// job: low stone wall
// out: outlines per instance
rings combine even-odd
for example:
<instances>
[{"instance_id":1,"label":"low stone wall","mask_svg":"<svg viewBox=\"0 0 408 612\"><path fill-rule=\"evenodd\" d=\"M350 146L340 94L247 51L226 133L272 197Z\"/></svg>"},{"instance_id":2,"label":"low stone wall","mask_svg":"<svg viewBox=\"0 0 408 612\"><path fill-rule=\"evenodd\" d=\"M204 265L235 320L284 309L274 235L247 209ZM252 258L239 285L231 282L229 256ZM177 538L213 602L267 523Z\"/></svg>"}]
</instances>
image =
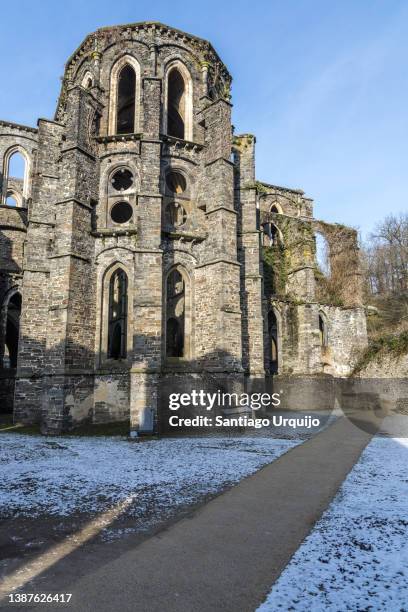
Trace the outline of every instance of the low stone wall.
<instances>
[{"instance_id":1,"label":"low stone wall","mask_svg":"<svg viewBox=\"0 0 408 612\"><path fill-rule=\"evenodd\" d=\"M15 380L15 370L3 370L0 374L0 414L11 414L13 411L14 394Z\"/></svg>"},{"instance_id":2,"label":"low stone wall","mask_svg":"<svg viewBox=\"0 0 408 612\"><path fill-rule=\"evenodd\" d=\"M381 354L368 363L364 368L352 376L357 378L382 379L401 379L408 378L408 354L396 356L391 353L387 354Z\"/></svg>"}]
</instances>

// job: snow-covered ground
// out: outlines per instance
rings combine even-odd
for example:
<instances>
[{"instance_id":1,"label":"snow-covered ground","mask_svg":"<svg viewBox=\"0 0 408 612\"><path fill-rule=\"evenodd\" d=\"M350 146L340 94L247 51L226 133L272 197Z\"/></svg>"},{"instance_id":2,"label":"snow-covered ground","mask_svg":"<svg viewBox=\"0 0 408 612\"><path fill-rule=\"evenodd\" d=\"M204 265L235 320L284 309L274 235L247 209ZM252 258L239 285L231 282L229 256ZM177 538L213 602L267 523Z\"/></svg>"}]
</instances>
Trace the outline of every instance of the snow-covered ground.
<instances>
[{"instance_id":1,"label":"snow-covered ground","mask_svg":"<svg viewBox=\"0 0 408 612\"><path fill-rule=\"evenodd\" d=\"M50 438L3 433L0 438L0 517L21 516L34 517L42 515L67 516L78 512L99 513L133 495L134 501L126 514L134 518L134 525L143 528L172 514L177 507L197 502L209 494L213 494L251 474L301 442L301 439L279 439L257 436L217 437L196 437L154 440L136 444L120 438Z\"/></svg>"},{"instance_id":2,"label":"snow-covered ground","mask_svg":"<svg viewBox=\"0 0 408 612\"><path fill-rule=\"evenodd\" d=\"M403 612L408 610L408 438L377 437L372 440L347 478L330 506L309 536L298 550L272 589L266 601L258 608L258 612L295 611L375 611L382 610Z\"/></svg>"}]
</instances>

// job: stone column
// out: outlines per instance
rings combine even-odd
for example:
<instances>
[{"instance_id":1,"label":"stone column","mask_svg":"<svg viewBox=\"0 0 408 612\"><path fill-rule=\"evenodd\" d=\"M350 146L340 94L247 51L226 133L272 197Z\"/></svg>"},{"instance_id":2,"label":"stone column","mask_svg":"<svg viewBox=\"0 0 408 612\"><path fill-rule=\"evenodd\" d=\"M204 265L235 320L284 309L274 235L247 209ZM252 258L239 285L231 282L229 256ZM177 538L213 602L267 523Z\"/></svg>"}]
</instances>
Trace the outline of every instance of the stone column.
<instances>
[{"instance_id":1,"label":"stone column","mask_svg":"<svg viewBox=\"0 0 408 612\"><path fill-rule=\"evenodd\" d=\"M138 249L135 258L135 276L133 364L131 369L130 406L130 421L131 435L137 435L141 433L151 433L156 429L158 404L158 384L161 367L162 301L162 283L161 216L160 167L161 142L160 138L161 88L161 80L155 77L143 78L144 108L144 133L141 142L141 190L138 197L139 229Z\"/></svg>"},{"instance_id":2,"label":"stone column","mask_svg":"<svg viewBox=\"0 0 408 612\"><path fill-rule=\"evenodd\" d=\"M197 329L208 330L208 334L204 333L196 338L197 359L207 370L229 374L242 372L241 320L240 297L240 265L237 259L237 213L234 206L233 164L231 160L231 104L221 99L208 105L202 112L206 130L205 146L206 215L208 236L202 262L196 269L196 321Z\"/></svg>"},{"instance_id":3,"label":"stone column","mask_svg":"<svg viewBox=\"0 0 408 612\"><path fill-rule=\"evenodd\" d=\"M43 377L48 357L46 344L49 318L50 292L50 268L49 255L55 235L55 202L60 170L59 165L60 145L64 130L63 125L41 119L38 123L38 141L37 160L32 176L32 198L26 238L22 292L23 301L20 328L19 354L14 402L14 418L16 422L33 423L40 422L43 391Z\"/></svg>"},{"instance_id":4,"label":"stone column","mask_svg":"<svg viewBox=\"0 0 408 612\"><path fill-rule=\"evenodd\" d=\"M251 135L242 135L234 138L234 156L236 167L236 194L240 216L240 225L239 229L240 241L240 261L242 265L241 274L243 290L242 295L243 327L243 364L251 382L257 381L262 383L265 375L264 366L264 328L262 302L263 291L262 282L259 232L257 214L257 192L255 184L255 137Z\"/></svg>"},{"instance_id":5,"label":"stone column","mask_svg":"<svg viewBox=\"0 0 408 612\"><path fill-rule=\"evenodd\" d=\"M95 322L95 276L93 266L94 240L91 234L91 223L92 209L97 196L98 166L89 137L91 131L89 123L95 110L94 98L77 85L68 91L67 110L68 121L61 153L61 170L58 200L55 204L55 242L49 258L50 278L50 295L47 340L47 377L44 389L44 408L43 433L59 433L71 427L74 423L89 419L93 405L93 377Z\"/></svg>"}]
</instances>

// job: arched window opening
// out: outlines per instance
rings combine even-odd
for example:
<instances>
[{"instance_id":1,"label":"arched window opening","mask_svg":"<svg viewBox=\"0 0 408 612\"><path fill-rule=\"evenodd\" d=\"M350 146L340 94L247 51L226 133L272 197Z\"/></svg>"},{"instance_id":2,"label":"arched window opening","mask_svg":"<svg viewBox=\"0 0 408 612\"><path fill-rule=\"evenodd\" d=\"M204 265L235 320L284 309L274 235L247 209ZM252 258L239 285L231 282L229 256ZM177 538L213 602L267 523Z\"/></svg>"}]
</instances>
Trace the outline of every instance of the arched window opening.
<instances>
[{"instance_id":1,"label":"arched window opening","mask_svg":"<svg viewBox=\"0 0 408 612\"><path fill-rule=\"evenodd\" d=\"M136 91L136 75L134 69L127 63L121 70L118 77L117 94L117 105L116 128L116 132L119 134L129 134L134 132L135 128L135 113Z\"/></svg>"},{"instance_id":2,"label":"arched window opening","mask_svg":"<svg viewBox=\"0 0 408 612\"><path fill-rule=\"evenodd\" d=\"M5 170L6 174L6 190L4 204L15 207L23 204L23 199L26 195L26 172L27 174L26 160L20 151L16 150L8 157L7 166Z\"/></svg>"},{"instance_id":3,"label":"arched window opening","mask_svg":"<svg viewBox=\"0 0 408 612\"><path fill-rule=\"evenodd\" d=\"M185 177L179 172L175 171L171 171L166 174L166 185L168 189L171 193L180 194L184 193L187 187L187 183Z\"/></svg>"},{"instance_id":4,"label":"arched window opening","mask_svg":"<svg viewBox=\"0 0 408 612\"><path fill-rule=\"evenodd\" d=\"M176 269L171 271L167 279L166 312L166 357L185 357L185 283L182 274Z\"/></svg>"},{"instance_id":5,"label":"arched window opening","mask_svg":"<svg viewBox=\"0 0 408 612\"><path fill-rule=\"evenodd\" d=\"M23 181L25 176L25 160L23 156L20 152L16 151L11 156L9 160L8 169L8 177L16 179Z\"/></svg>"},{"instance_id":6,"label":"arched window opening","mask_svg":"<svg viewBox=\"0 0 408 612\"><path fill-rule=\"evenodd\" d=\"M18 206L18 203L16 197L14 196L12 192L8 192L6 198L6 204L7 206L16 207Z\"/></svg>"},{"instance_id":7,"label":"arched window opening","mask_svg":"<svg viewBox=\"0 0 408 612\"><path fill-rule=\"evenodd\" d=\"M271 223L265 223L263 226L264 241L263 242L264 246L271 246L269 247L277 246L281 244L281 236L279 231L275 224Z\"/></svg>"},{"instance_id":8,"label":"arched window opening","mask_svg":"<svg viewBox=\"0 0 408 612\"><path fill-rule=\"evenodd\" d=\"M276 315L272 310L268 314L268 322L269 348L269 371L272 375L278 373L279 358L278 357L278 327Z\"/></svg>"},{"instance_id":9,"label":"arched window opening","mask_svg":"<svg viewBox=\"0 0 408 612\"><path fill-rule=\"evenodd\" d=\"M166 220L167 224L176 227L180 227L184 225L187 219L187 213L184 207L180 204L176 202L172 202L167 205L166 210Z\"/></svg>"},{"instance_id":10,"label":"arched window opening","mask_svg":"<svg viewBox=\"0 0 408 612\"><path fill-rule=\"evenodd\" d=\"M316 243L316 257L317 265L319 270L324 276L329 277L330 275L330 266L329 247L327 239L320 233L316 233L315 237Z\"/></svg>"},{"instance_id":11,"label":"arched window opening","mask_svg":"<svg viewBox=\"0 0 408 612\"><path fill-rule=\"evenodd\" d=\"M183 139L185 138L186 105L185 84L184 80L180 72L177 68L173 68L168 75L167 94L168 97L167 102L167 131L168 135L178 138Z\"/></svg>"},{"instance_id":12,"label":"arched window opening","mask_svg":"<svg viewBox=\"0 0 408 612\"><path fill-rule=\"evenodd\" d=\"M126 354L127 348L126 344L127 334L127 305L128 281L126 273L121 269L117 269L113 274L110 280L109 289L109 311L108 334L108 358L116 360L126 358Z\"/></svg>"},{"instance_id":13,"label":"arched window opening","mask_svg":"<svg viewBox=\"0 0 408 612\"><path fill-rule=\"evenodd\" d=\"M92 88L94 84L93 80L93 76L91 72L87 70L84 74L82 78L81 85L83 88L88 89Z\"/></svg>"},{"instance_id":14,"label":"arched window opening","mask_svg":"<svg viewBox=\"0 0 408 612\"><path fill-rule=\"evenodd\" d=\"M271 206L270 211L271 213L275 213L282 214L282 210L279 204L276 203Z\"/></svg>"},{"instance_id":15,"label":"arched window opening","mask_svg":"<svg viewBox=\"0 0 408 612\"><path fill-rule=\"evenodd\" d=\"M21 308L21 294L17 292L9 299L7 310L6 327L5 344L5 348L3 362L3 367L16 368L17 366L19 335Z\"/></svg>"},{"instance_id":16,"label":"arched window opening","mask_svg":"<svg viewBox=\"0 0 408 612\"><path fill-rule=\"evenodd\" d=\"M324 318L322 314L319 314L319 333L320 343L321 347L327 347L328 344L327 339L327 326Z\"/></svg>"}]
</instances>

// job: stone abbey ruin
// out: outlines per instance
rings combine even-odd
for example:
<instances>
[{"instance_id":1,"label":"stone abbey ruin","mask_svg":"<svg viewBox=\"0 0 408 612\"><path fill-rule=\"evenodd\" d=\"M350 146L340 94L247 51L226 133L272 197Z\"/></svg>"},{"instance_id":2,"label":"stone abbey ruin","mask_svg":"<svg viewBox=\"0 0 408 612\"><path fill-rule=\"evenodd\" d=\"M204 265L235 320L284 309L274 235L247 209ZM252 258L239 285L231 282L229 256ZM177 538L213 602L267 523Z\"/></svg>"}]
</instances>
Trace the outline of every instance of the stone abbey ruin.
<instances>
[{"instance_id":1,"label":"stone abbey ruin","mask_svg":"<svg viewBox=\"0 0 408 612\"><path fill-rule=\"evenodd\" d=\"M86 420L96 423L129 419L131 429L149 433L161 426L161 385L181 384L185 389L205 385L243 391L295 376L347 377L367 339L356 231L314 219L313 202L302 191L260 182L255 175L255 136L233 134L230 95L231 75L209 42L159 23L146 22L102 28L87 36L67 62L54 120L40 118L36 128L0 120L0 254L0 403L3 412L13 412L16 422L41 423L44 433L58 433ZM322 273L316 262L316 235L325 237L329 251L330 273Z\"/></svg>"}]
</instances>

